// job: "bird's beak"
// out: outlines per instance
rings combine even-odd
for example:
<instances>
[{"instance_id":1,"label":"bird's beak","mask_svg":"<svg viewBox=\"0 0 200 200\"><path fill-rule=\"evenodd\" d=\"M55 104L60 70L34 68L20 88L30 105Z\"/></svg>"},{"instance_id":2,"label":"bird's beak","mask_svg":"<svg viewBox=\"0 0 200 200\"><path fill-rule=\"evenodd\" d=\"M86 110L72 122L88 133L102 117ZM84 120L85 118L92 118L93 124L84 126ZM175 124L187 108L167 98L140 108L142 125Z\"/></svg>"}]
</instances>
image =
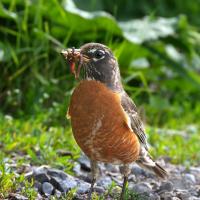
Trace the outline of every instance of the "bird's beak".
<instances>
[{"instance_id":1,"label":"bird's beak","mask_svg":"<svg viewBox=\"0 0 200 200\"><path fill-rule=\"evenodd\" d=\"M64 57L69 63L71 72L72 73L76 76L74 77L77 78L79 77L80 70L82 63L81 55L80 50L81 49L69 48L67 49L63 49L61 52L61 53ZM79 63L77 71L76 70L76 66L75 66L77 62Z\"/></svg>"},{"instance_id":2,"label":"bird's beak","mask_svg":"<svg viewBox=\"0 0 200 200\"><path fill-rule=\"evenodd\" d=\"M62 55L68 60L70 58L76 58L76 59L80 57L80 49L70 48L66 49L63 49L61 52Z\"/></svg>"}]
</instances>

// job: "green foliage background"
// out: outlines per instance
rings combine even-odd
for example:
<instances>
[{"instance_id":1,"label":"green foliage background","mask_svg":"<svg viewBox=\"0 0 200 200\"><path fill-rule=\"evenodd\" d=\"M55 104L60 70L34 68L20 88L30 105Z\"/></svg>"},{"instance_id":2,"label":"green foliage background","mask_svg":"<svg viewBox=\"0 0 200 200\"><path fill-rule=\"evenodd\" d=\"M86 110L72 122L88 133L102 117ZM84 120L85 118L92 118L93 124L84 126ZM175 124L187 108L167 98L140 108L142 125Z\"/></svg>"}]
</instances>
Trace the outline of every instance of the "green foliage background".
<instances>
[{"instance_id":1,"label":"green foliage background","mask_svg":"<svg viewBox=\"0 0 200 200\"><path fill-rule=\"evenodd\" d=\"M69 122L65 119L65 115L70 96L76 82L70 73L68 66L60 54L61 49L74 46L78 47L87 42L99 42L108 45L113 51L119 62L124 86L126 90L136 103L142 118L146 124L149 141L152 146L152 154L156 157L162 156L169 157L173 163L182 163L186 165L200 165L200 154L199 150L200 142L200 125L199 121L200 111L200 32L199 28L200 0L185 1L179 0L163 0L155 1L143 0L139 1L133 0L84 0L65 0L61 1L53 0L0 0L0 7L0 152L0 198L6 198L10 192L14 192L24 179L23 172L20 177L16 177L12 169L8 164L15 160L19 169L27 163L33 165L47 164L64 170L70 173L75 160L80 152L75 143L71 133ZM31 188L30 183L26 183L27 187L22 191L31 199L35 199L35 193ZM64 150L72 151L73 159L69 156L60 156L59 152Z\"/></svg>"},{"instance_id":2,"label":"green foliage background","mask_svg":"<svg viewBox=\"0 0 200 200\"><path fill-rule=\"evenodd\" d=\"M119 61L125 87L139 105L147 106L146 112L151 112L147 119L152 123L156 116L158 124L163 124L172 117L182 117L185 113L198 112L199 87L200 79L198 74L200 69L199 44L200 36L196 18L198 6L197 0L186 4L179 1L163 1L151 3L143 0L139 3L135 1L75 1L79 7L89 11L79 10L71 0L61 2L53 0L49 1L5 1L1 2L1 25L0 29L1 39L0 45L1 51L1 77L0 94L1 110L5 113L9 113L17 117L36 113L45 108L50 109L56 103L60 105L66 105L66 100L74 84L74 80L69 74L69 69L59 53L61 48L72 46L78 47L87 42L95 41L107 44L112 48ZM109 14L99 9L109 12L114 15L116 19ZM159 15L171 18L160 18Z\"/></svg>"}]
</instances>

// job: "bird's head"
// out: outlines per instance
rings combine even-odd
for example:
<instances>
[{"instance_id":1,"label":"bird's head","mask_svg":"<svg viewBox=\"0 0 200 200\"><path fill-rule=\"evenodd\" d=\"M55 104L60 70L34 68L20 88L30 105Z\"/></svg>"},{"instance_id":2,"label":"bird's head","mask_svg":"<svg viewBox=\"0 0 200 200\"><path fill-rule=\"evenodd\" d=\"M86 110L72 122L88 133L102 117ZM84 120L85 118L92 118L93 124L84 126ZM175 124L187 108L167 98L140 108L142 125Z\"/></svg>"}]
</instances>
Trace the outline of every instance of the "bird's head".
<instances>
[{"instance_id":1,"label":"bird's head","mask_svg":"<svg viewBox=\"0 0 200 200\"><path fill-rule=\"evenodd\" d=\"M121 90L121 81L118 63L112 52L107 46L97 43L89 43L82 46L78 49L72 48L64 50L61 52L68 61L70 65L71 71L75 76L78 80L78 78L88 80L94 80L99 81L103 83L109 87L114 90ZM77 68L76 70L76 66L77 64Z\"/></svg>"}]
</instances>

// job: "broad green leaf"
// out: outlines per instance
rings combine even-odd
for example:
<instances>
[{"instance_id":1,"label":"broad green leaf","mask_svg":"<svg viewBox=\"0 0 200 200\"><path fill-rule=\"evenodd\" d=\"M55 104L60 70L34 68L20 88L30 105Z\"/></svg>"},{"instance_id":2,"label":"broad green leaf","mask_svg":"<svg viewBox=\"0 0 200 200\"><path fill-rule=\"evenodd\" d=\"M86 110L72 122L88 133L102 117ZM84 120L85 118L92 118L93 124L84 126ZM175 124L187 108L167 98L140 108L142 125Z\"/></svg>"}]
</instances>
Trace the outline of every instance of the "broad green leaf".
<instances>
[{"instance_id":1,"label":"broad green leaf","mask_svg":"<svg viewBox=\"0 0 200 200\"><path fill-rule=\"evenodd\" d=\"M140 20L131 20L123 22L120 22L119 25L123 31L123 34L125 38L134 43L140 44L146 41L152 40L156 40L160 38L169 36L175 34L175 27L179 19L175 18L171 18L167 19L168 18L163 18L151 19L150 17L146 17Z\"/></svg>"}]
</instances>

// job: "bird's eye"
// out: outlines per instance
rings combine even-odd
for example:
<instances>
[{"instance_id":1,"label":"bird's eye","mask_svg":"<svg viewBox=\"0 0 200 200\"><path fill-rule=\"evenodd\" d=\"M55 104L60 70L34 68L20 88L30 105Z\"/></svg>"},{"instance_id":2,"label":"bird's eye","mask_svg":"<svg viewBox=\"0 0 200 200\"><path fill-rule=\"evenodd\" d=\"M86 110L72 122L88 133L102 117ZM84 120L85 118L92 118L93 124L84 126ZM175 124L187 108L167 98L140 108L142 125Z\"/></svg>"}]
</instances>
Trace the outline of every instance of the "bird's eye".
<instances>
[{"instance_id":1,"label":"bird's eye","mask_svg":"<svg viewBox=\"0 0 200 200\"><path fill-rule=\"evenodd\" d=\"M105 53L103 50L96 50L94 54L94 56L96 59L100 59L104 57Z\"/></svg>"}]
</instances>

